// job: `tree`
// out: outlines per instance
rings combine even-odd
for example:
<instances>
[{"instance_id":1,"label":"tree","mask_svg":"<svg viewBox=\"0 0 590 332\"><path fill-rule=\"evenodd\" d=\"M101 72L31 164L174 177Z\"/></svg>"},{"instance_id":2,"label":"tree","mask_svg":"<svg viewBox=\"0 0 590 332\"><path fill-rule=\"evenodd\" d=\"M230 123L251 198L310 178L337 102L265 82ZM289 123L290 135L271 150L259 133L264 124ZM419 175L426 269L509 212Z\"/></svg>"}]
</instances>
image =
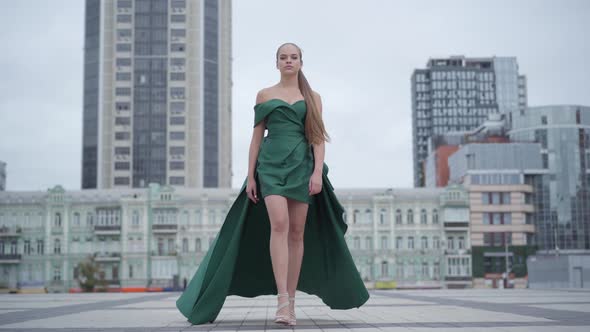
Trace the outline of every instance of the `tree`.
<instances>
[{"instance_id":1,"label":"tree","mask_svg":"<svg viewBox=\"0 0 590 332\"><path fill-rule=\"evenodd\" d=\"M103 289L105 289L107 285L106 280L99 280L97 276L101 270L99 264L95 260L95 255L89 255L84 261L80 262L77 266L78 272L79 270L77 280L81 288L85 292L93 292L96 285L97 286L102 286Z\"/></svg>"}]
</instances>

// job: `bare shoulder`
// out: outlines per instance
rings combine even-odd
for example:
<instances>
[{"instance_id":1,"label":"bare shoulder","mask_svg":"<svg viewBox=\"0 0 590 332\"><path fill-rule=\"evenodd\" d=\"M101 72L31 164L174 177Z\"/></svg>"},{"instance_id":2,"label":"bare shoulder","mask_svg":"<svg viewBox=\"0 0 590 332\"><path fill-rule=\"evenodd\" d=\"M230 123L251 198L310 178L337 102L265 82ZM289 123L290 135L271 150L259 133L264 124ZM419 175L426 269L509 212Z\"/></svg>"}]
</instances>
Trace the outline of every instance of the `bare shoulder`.
<instances>
[{"instance_id":1,"label":"bare shoulder","mask_svg":"<svg viewBox=\"0 0 590 332\"><path fill-rule=\"evenodd\" d=\"M268 88L262 88L257 94L255 103L258 104L262 103L262 102L266 101L268 93Z\"/></svg>"},{"instance_id":2,"label":"bare shoulder","mask_svg":"<svg viewBox=\"0 0 590 332\"><path fill-rule=\"evenodd\" d=\"M259 104L267 101L271 99L274 94L273 94L275 87L273 86L269 87L267 87L260 90L257 95L256 100L256 104Z\"/></svg>"}]
</instances>

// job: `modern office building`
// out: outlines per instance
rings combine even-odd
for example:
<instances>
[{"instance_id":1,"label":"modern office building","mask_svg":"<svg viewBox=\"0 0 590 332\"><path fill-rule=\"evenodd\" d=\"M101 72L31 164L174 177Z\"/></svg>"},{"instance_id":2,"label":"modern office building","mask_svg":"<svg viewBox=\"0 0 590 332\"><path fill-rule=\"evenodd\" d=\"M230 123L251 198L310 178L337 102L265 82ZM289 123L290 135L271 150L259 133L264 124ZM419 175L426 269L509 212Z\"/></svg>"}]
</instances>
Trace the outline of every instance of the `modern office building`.
<instances>
[{"instance_id":1,"label":"modern office building","mask_svg":"<svg viewBox=\"0 0 590 332\"><path fill-rule=\"evenodd\" d=\"M6 165L8 165L4 162L0 161L0 191L2 191L6 190Z\"/></svg>"},{"instance_id":2,"label":"modern office building","mask_svg":"<svg viewBox=\"0 0 590 332\"><path fill-rule=\"evenodd\" d=\"M431 137L445 134L451 131L468 131L478 127L486 120L489 114L498 113L506 115L513 111L524 110L527 104L526 78L519 74L516 58L512 57L469 58L462 56L455 56L450 58L436 59L429 59L426 69L416 69L412 76L412 108L413 142L414 184L417 188L425 186L424 162L428 155L428 147Z\"/></svg>"},{"instance_id":3,"label":"modern office building","mask_svg":"<svg viewBox=\"0 0 590 332\"><path fill-rule=\"evenodd\" d=\"M237 196L239 190L226 188L185 188L153 184L146 188L65 191L60 185L46 191L0 192L0 262L1 288L45 288L52 293L79 289L77 265L92 254L100 267L99 278L114 289L145 289L149 287L182 287L184 279L190 280L222 225L229 209ZM447 188L423 189L338 189L336 193L346 212L344 217L349 226L345 237L360 273L370 287L380 281L388 283L395 282L398 288L428 288L471 287L471 267L469 229L469 210L467 193L460 185Z\"/></svg>"},{"instance_id":4,"label":"modern office building","mask_svg":"<svg viewBox=\"0 0 590 332\"><path fill-rule=\"evenodd\" d=\"M146 186L150 183L194 188L231 187L231 0L87 0L85 15L82 180L82 189L134 188Z\"/></svg>"},{"instance_id":5,"label":"modern office building","mask_svg":"<svg viewBox=\"0 0 590 332\"><path fill-rule=\"evenodd\" d=\"M543 175L527 179L527 184L533 185L535 211L536 241L540 254L556 253L590 254L590 107L574 105L557 105L553 106L530 107L522 111L512 112L512 128L509 133L511 141L520 142L537 142L540 146L540 158Z\"/></svg>"},{"instance_id":6,"label":"modern office building","mask_svg":"<svg viewBox=\"0 0 590 332\"><path fill-rule=\"evenodd\" d=\"M534 244L535 226L534 222L537 212L533 202L537 197L533 192L533 186L528 181L542 176L540 145L536 143L483 143L470 143L463 145L449 157L450 183L462 183L468 190L470 202L470 231L472 251L474 287L502 287L507 286L526 287L527 270L526 259L535 252L536 248ZM504 284L507 275L509 282Z\"/></svg>"}]
</instances>

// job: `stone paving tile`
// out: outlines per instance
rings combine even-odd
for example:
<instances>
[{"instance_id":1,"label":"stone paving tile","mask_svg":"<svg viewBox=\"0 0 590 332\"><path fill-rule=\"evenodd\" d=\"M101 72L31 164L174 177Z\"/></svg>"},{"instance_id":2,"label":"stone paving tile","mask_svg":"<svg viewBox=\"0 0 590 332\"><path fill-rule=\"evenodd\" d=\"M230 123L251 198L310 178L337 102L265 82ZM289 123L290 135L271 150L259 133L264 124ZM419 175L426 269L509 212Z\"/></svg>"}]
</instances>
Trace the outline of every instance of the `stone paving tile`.
<instances>
[{"instance_id":1,"label":"stone paving tile","mask_svg":"<svg viewBox=\"0 0 590 332\"><path fill-rule=\"evenodd\" d=\"M590 292L574 292L567 290L430 290L426 291L373 291L367 304L359 309L345 310L331 310L316 297L297 293L297 329L279 326L273 322L276 299L273 295L254 298L228 297L215 323L193 326L175 309L175 301L181 293L87 294L52 294L0 295L0 331L109 331L134 331L324 331L328 332L351 331L426 331L430 332L453 331L504 331L515 332L528 331L541 332L557 330L567 332L590 330Z\"/></svg>"}]
</instances>

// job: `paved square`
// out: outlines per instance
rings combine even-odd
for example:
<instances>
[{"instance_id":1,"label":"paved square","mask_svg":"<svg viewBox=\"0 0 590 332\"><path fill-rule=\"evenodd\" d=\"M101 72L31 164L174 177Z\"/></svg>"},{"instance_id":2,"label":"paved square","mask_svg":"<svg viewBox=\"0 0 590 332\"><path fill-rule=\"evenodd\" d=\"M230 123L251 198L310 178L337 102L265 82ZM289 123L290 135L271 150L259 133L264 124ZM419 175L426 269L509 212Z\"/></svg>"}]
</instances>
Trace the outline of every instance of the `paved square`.
<instances>
[{"instance_id":1,"label":"paved square","mask_svg":"<svg viewBox=\"0 0 590 332\"><path fill-rule=\"evenodd\" d=\"M537 332L552 331L590 331L590 291L576 290L476 290L463 290L372 291L370 301L359 309L347 310L331 310L323 304L319 298L302 293L297 293L297 331L364 331L427 331L431 332L450 331L533 331ZM175 309L175 302L180 293L97 293L89 294L0 294L0 331L209 331L271 331L292 330L272 323L276 302L274 296L263 296L252 299L232 296L228 298L218 318L213 324L192 325Z\"/></svg>"}]
</instances>

